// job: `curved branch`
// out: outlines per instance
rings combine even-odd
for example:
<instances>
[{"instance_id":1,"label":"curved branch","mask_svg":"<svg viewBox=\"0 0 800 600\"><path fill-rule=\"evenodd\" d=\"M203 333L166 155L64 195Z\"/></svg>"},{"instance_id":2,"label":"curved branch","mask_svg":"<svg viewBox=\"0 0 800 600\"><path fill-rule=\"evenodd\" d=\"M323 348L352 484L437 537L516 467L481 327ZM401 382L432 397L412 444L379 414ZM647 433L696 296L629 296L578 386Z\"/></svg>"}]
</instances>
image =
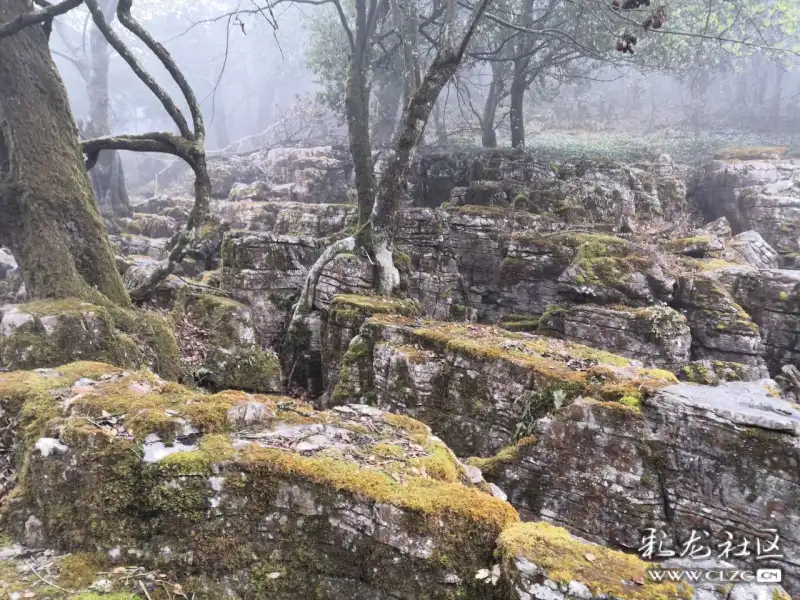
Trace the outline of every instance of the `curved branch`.
<instances>
[{"instance_id":1,"label":"curved branch","mask_svg":"<svg viewBox=\"0 0 800 600\"><path fill-rule=\"evenodd\" d=\"M179 137L173 134L162 132L154 132L138 135L107 136L81 141L81 149L87 157L86 167L89 171L94 165L101 150L126 150L138 152L157 152L175 155L189 162L190 160L189 152L185 147L185 142Z\"/></svg>"},{"instance_id":2,"label":"curved branch","mask_svg":"<svg viewBox=\"0 0 800 600\"><path fill-rule=\"evenodd\" d=\"M65 0L57 4L49 5L44 8L20 14L20 15L8 22L0 25L0 39L10 36L27 27L34 25L51 21L54 17L65 13L75 8L81 4L84 0Z\"/></svg>"},{"instance_id":3,"label":"curved branch","mask_svg":"<svg viewBox=\"0 0 800 600\"><path fill-rule=\"evenodd\" d=\"M182 130L182 134L190 139L201 139L205 138L205 132L202 114L195 96L193 90L169 53L162 44L158 43L131 15L131 11L133 0L120 0L117 7L117 16L121 24L130 31L146 45L160 61L178 86L190 110L194 128L194 135L187 135Z\"/></svg>"},{"instance_id":4,"label":"curved branch","mask_svg":"<svg viewBox=\"0 0 800 600\"><path fill-rule=\"evenodd\" d=\"M159 100L178 128L181 134L189 140L193 139L193 134L183 114L167 93L142 66L122 40L111 28L96 0L84 0L91 13L95 23L109 43L130 67L138 77Z\"/></svg>"}]
</instances>

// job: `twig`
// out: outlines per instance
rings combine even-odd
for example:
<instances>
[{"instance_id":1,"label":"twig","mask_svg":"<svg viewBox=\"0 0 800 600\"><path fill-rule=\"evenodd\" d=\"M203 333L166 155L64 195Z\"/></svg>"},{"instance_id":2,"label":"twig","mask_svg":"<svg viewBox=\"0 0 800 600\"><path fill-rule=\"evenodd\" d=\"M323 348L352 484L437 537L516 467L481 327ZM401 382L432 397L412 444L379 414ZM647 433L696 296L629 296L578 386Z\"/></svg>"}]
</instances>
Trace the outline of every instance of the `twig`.
<instances>
[{"instance_id":1,"label":"twig","mask_svg":"<svg viewBox=\"0 0 800 600\"><path fill-rule=\"evenodd\" d=\"M63 588L47 580L39 574L34 564L30 563L28 566L33 572L36 576L40 580L47 585L65 593L72 594L76 592Z\"/></svg>"},{"instance_id":2,"label":"twig","mask_svg":"<svg viewBox=\"0 0 800 600\"><path fill-rule=\"evenodd\" d=\"M140 579L138 582L140 587L144 593L148 600L152 600L152 599L142 581Z\"/></svg>"}]
</instances>

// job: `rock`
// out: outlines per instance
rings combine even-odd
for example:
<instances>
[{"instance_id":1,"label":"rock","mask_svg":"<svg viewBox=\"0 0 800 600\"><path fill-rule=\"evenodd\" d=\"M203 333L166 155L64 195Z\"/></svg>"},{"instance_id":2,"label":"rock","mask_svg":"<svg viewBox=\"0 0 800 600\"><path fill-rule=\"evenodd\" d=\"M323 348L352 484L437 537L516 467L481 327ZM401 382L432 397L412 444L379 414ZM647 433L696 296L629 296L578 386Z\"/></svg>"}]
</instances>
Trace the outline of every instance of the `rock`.
<instances>
[{"instance_id":1,"label":"rock","mask_svg":"<svg viewBox=\"0 0 800 600\"><path fill-rule=\"evenodd\" d=\"M387 410L405 413L431 424L435 432L460 455L491 455L510 443L517 436L526 435L541 416L581 395L592 395L609 400L636 404L652 390L677 379L666 371L643 369L639 363L599 350L564 341L483 326L429 321L378 315L367 320L343 357L339 381L331 399L334 404L363 401Z\"/></svg>"},{"instance_id":2,"label":"rock","mask_svg":"<svg viewBox=\"0 0 800 600\"><path fill-rule=\"evenodd\" d=\"M697 258L716 256L720 254L724 247L723 241L716 236L708 235L700 235L692 237L676 239L665 244L665 249L671 252Z\"/></svg>"},{"instance_id":3,"label":"rock","mask_svg":"<svg viewBox=\"0 0 800 600\"><path fill-rule=\"evenodd\" d=\"M792 270L741 268L731 267L717 270L711 274L748 312L760 328L764 346L764 356L772 372L776 374L785 363L800 363L800 271Z\"/></svg>"},{"instance_id":4,"label":"rock","mask_svg":"<svg viewBox=\"0 0 800 600\"><path fill-rule=\"evenodd\" d=\"M250 310L239 302L211 294L185 294L173 309L173 316L178 324L178 337L183 361L191 369L194 379L203 385L218 389L235 389L263 393L282 391L282 377L278 357L272 350L264 349L257 343Z\"/></svg>"},{"instance_id":5,"label":"rock","mask_svg":"<svg viewBox=\"0 0 800 600\"><path fill-rule=\"evenodd\" d=\"M110 240L118 245L123 255L132 255L147 256L156 260L162 260L166 258L168 254L168 247L169 238L151 238L143 235L123 233L119 236L109 235Z\"/></svg>"},{"instance_id":6,"label":"rock","mask_svg":"<svg viewBox=\"0 0 800 600\"><path fill-rule=\"evenodd\" d=\"M283 235L299 235L323 238L339 232L348 227L354 227L357 219L357 209L356 205L330 204L308 204L285 202L257 202L241 200L235 202L223 201L211 202L210 211L222 222L229 224L230 228L258 232L270 232Z\"/></svg>"},{"instance_id":7,"label":"rock","mask_svg":"<svg viewBox=\"0 0 800 600\"><path fill-rule=\"evenodd\" d=\"M620 307L613 308L593 305L579 305L570 307L551 306L539 321L539 331L548 334L555 334L560 337L641 361L646 365L675 369L689 362L691 341L690 330L685 317L669 307L650 307L635 309Z\"/></svg>"},{"instance_id":8,"label":"rock","mask_svg":"<svg viewBox=\"0 0 800 600\"><path fill-rule=\"evenodd\" d=\"M510 505L492 497L485 481L474 484L450 450L422 423L358 404L322 413L297 400L232 392L210 395L199 394L146 374L122 372L109 367L76 364L48 373L25 372L0 376L0 388L18 399L12 404L3 396L3 414L21 409L20 432L54 435L68 450L45 457L29 449L22 435L15 441L28 470L7 511L10 533L21 538L30 519L41 521L40 540L70 552L102 552L128 565L134 556L139 565L172 575L189 597L194 593L223 598L225 591L259 599L298 598L297 593L339 600L354 598L484 598L482 585L473 574L491 565L494 542L504 527L519 520ZM240 421L227 420L233 409L257 403L267 408L243 430ZM55 416L50 422L33 419L28 402ZM149 448L160 444L173 452L144 460ZM90 394L74 383L80 376L95 381Z\"/></svg>"},{"instance_id":9,"label":"rock","mask_svg":"<svg viewBox=\"0 0 800 600\"><path fill-rule=\"evenodd\" d=\"M212 182L212 196L216 198L226 198L231 194L233 200L244 199L268 199L283 198L287 200L314 203L345 203L348 199L347 183L352 169L349 151L345 148L327 146L307 148L276 148L254 152L244 155L222 155L209 157L209 171ZM240 186L234 191L235 184L245 184Z\"/></svg>"},{"instance_id":10,"label":"rock","mask_svg":"<svg viewBox=\"0 0 800 600\"><path fill-rule=\"evenodd\" d=\"M0 279L6 279L17 270L18 266L16 261L12 254L7 249L0 248Z\"/></svg>"},{"instance_id":11,"label":"rock","mask_svg":"<svg viewBox=\"0 0 800 600\"><path fill-rule=\"evenodd\" d=\"M323 385L326 396L322 402L327 401L339 380L340 363L343 356L347 353L352 341L357 335L364 322L373 315L380 314L415 316L420 315L420 305L412 300L389 299L381 297L361 296L346 294L340 294L333 297L322 340L321 364L323 365ZM354 348L353 353L359 354Z\"/></svg>"},{"instance_id":12,"label":"rock","mask_svg":"<svg viewBox=\"0 0 800 600\"><path fill-rule=\"evenodd\" d=\"M115 329L113 320L105 308L75 300L43 301L19 305L7 305L0 308L0 360L5 367L11 369L26 369L56 366L77 360L90 360L107 362L124 366L138 366L144 363L144 356L133 339Z\"/></svg>"},{"instance_id":13,"label":"rock","mask_svg":"<svg viewBox=\"0 0 800 600\"><path fill-rule=\"evenodd\" d=\"M681 380L693 383L709 385L717 385L721 382L732 381L755 381L763 378L763 371L758 367L746 364L714 360L700 360L691 362L678 371L678 376Z\"/></svg>"},{"instance_id":14,"label":"rock","mask_svg":"<svg viewBox=\"0 0 800 600\"><path fill-rule=\"evenodd\" d=\"M710 531L714 541L725 541L724 530L738 538L778 527L784 559L777 560L791 589L798 585L797 557L800 552L800 468L800 413L796 407L778 398L775 384L767 380L754 382L732 382L713 387L682 383L659 389L644 399L639 409L615 403L579 400L550 417L538 420L531 437L487 459L469 460L505 491L524 519L545 519L555 521L591 540L633 550L641 547L643 533L648 527L664 531L668 539L685 539L693 529ZM739 566L754 567L753 556L735 563Z\"/></svg>"},{"instance_id":15,"label":"rock","mask_svg":"<svg viewBox=\"0 0 800 600\"><path fill-rule=\"evenodd\" d=\"M764 240L757 231L746 231L736 236L726 244L721 254L721 259L734 263L749 265L758 268L774 268L779 266L779 254L768 244Z\"/></svg>"},{"instance_id":16,"label":"rock","mask_svg":"<svg viewBox=\"0 0 800 600\"><path fill-rule=\"evenodd\" d=\"M692 334L692 357L696 359L708 359L735 362L751 365L762 369L762 377L767 375L766 364L763 358L764 347L758 326L745 311L721 285L705 275L687 275L679 277L674 306L686 315Z\"/></svg>"},{"instance_id":17,"label":"rock","mask_svg":"<svg viewBox=\"0 0 800 600\"><path fill-rule=\"evenodd\" d=\"M131 234L142 235L151 238L169 238L179 230L179 225L174 219L168 216L148 213L134 213L133 218L119 219L126 231Z\"/></svg>"},{"instance_id":18,"label":"rock","mask_svg":"<svg viewBox=\"0 0 800 600\"><path fill-rule=\"evenodd\" d=\"M571 599L590 600L610 598L628 599L657 597L666 599L721 600L725 598L764 600L789 598L786 592L778 585L743 583L731 584L727 590L718 584L699 584L692 587L686 583L658 582L649 575L650 570L659 566L630 555L598 546L571 536L567 530L544 523L521 523L508 528L500 535L498 552L503 575L509 580L514 600L564 600ZM734 567L723 561L681 561L681 567L689 569L721 569Z\"/></svg>"},{"instance_id":19,"label":"rock","mask_svg":"<svg viewBox=\"0 0 800 600\"><path fill-rule=\"evenodd\" d=\"M800 167L800 161L792 159L760 160L742 159L714 160L707 167L699 189L694 195L706 217L712 219L724 216L729 220L735 232L756 230L768 244L782 254L800 253Z\"/></svg>"}]
</instances>

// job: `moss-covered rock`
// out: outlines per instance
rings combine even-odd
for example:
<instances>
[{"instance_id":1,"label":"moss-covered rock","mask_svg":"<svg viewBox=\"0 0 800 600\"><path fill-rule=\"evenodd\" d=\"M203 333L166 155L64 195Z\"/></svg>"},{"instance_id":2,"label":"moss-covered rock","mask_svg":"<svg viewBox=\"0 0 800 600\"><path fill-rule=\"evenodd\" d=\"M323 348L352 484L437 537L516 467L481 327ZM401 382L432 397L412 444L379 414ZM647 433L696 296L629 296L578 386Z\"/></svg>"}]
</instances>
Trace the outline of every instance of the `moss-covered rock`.
<instances>
[{"instance_id":1,"label":"moss-covered rock","mask_svg":"<svg viewBox=\"0 0 800 600\"><path fill-rule=\"evenodd\" d=\"M512 507L488 493L488 485L478 479L420 422L364 406L343 406L325 413L288 398L232 392L209 395L191 391L144 372L127 372L94 363L79 363L52 370L0 375L2 414L19 421L15 443L17 485L5 510L13 536L73 551L100 551L113 560L130 561L171 574L196 577L196 587L186 580L186 594L208 599L220 596L204 592L203 581L255 599L386 597L400 593L407 598L484 598L474 574L491 563L494 541L505 527L519 519Z\"/></svg>"},{"instance_id":2,"label":"moss-covered rock","mask_svg":"<svg viewBox=\"0 0 800 600\"><path fill-rule=\"evenodd\" d=\"M323 384L327 397L332 394L339 380L342 358L347 352L352 340L356 337L362 325L370 316L378 314L398 315L412 317L421 314L421 306L416 301L376 296L367 296L348 294L338 294L333 299L322 339ZM350 362L354 362L355 354L361 355L365 352L363 344L357 344L349 358ZM363 377L369 376L364 372Z\"/></svg>"},{"instance_id":3,"label":"moss-covered rock","mask_svg":"<svg viewBox=\"0 0 800 600\"><path fill-rule=\"evenodd\" d=\"M195 381L216 389L238 389L256 392L281 392L282 382L280 365L277 355L271 350L262 348L257 342L250 311L245 305L225 297L211 294L193 294L185 291L173 309L172 316L178 326L182 357Z\"/></svg>"},{"instance_id":4,"label":"moss-covered rock","mask_svg":"<svg viewBox=\"0 0 800 600\"><path fill-rule=\"evenodd\" d=\"M543 598L544 588L549 592L548 598L558 599L579 597L587 600L599 598L613 598L617 600L691 600L694 596L694 588L684 583L657 583L646 579L646 570L655 566L635 556L578 540L566 530L546 523L520 523L507 529L500 536L498 547L503 573L510 581L517 594L516 598Z\"/></svg>"},{"instance_id":5,"label":"moss-covered rock","mask_svg":"<svg viewBox=\"0 0 800 600\"><path fill-rule=\"evenodd\" d=\"M123 367L137 367L146 365L167 378L176 379L179 373L177 345L171 326L163 316L153 312L123 309L112 305L100 306L73 299L39 301L17 305L10 305L0 308L0 360L7 369L26 369L55 366L78 360L101 361Z\"/></svg>"},{"instance_id":6,"label":"moss-covered rock","mask_svg":"<svg viewBox=\"0 0 800 600\"><path fill-rule=\"evenodd\" d=\"M459 454L485 456L493 454L526 432L537 419L582 394L614 402L627 397L642 398L654 390L669 384L670 380L640 368L641 364L611 353L566 341L485 326L411 319L378 314L367 320L343 357L340 378L332 399L335 404L359 401L375 404L385 409L409 414L425 422Z\"/></svg>"}]
</instances>

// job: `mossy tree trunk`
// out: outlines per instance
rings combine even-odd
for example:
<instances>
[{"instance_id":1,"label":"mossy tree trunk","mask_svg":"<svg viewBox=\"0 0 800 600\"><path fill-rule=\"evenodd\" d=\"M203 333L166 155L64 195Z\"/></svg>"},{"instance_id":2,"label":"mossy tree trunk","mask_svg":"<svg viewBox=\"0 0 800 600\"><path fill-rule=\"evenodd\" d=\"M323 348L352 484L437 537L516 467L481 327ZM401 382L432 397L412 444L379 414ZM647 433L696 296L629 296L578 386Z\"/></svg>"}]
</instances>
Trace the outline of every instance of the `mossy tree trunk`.
<instances>
[{"instance_id":1,"label":"mossy tree trunk","mask_svg":"<svg viewBox=\"0 0 800 600\"><path fill-rule=\"evenodd\" d=\"M130 301L117 270L105 229L95 206L66 92L50 55L44 27L35 24L0 40L0 220L0 240L10 247L19 263L28 294L33 298L96 297L98 291L111 301L122 306L130 305ZM4 0L0 5L0 23L10 22L30 9L26 0Z\"/></svg>"}]
</instances>

